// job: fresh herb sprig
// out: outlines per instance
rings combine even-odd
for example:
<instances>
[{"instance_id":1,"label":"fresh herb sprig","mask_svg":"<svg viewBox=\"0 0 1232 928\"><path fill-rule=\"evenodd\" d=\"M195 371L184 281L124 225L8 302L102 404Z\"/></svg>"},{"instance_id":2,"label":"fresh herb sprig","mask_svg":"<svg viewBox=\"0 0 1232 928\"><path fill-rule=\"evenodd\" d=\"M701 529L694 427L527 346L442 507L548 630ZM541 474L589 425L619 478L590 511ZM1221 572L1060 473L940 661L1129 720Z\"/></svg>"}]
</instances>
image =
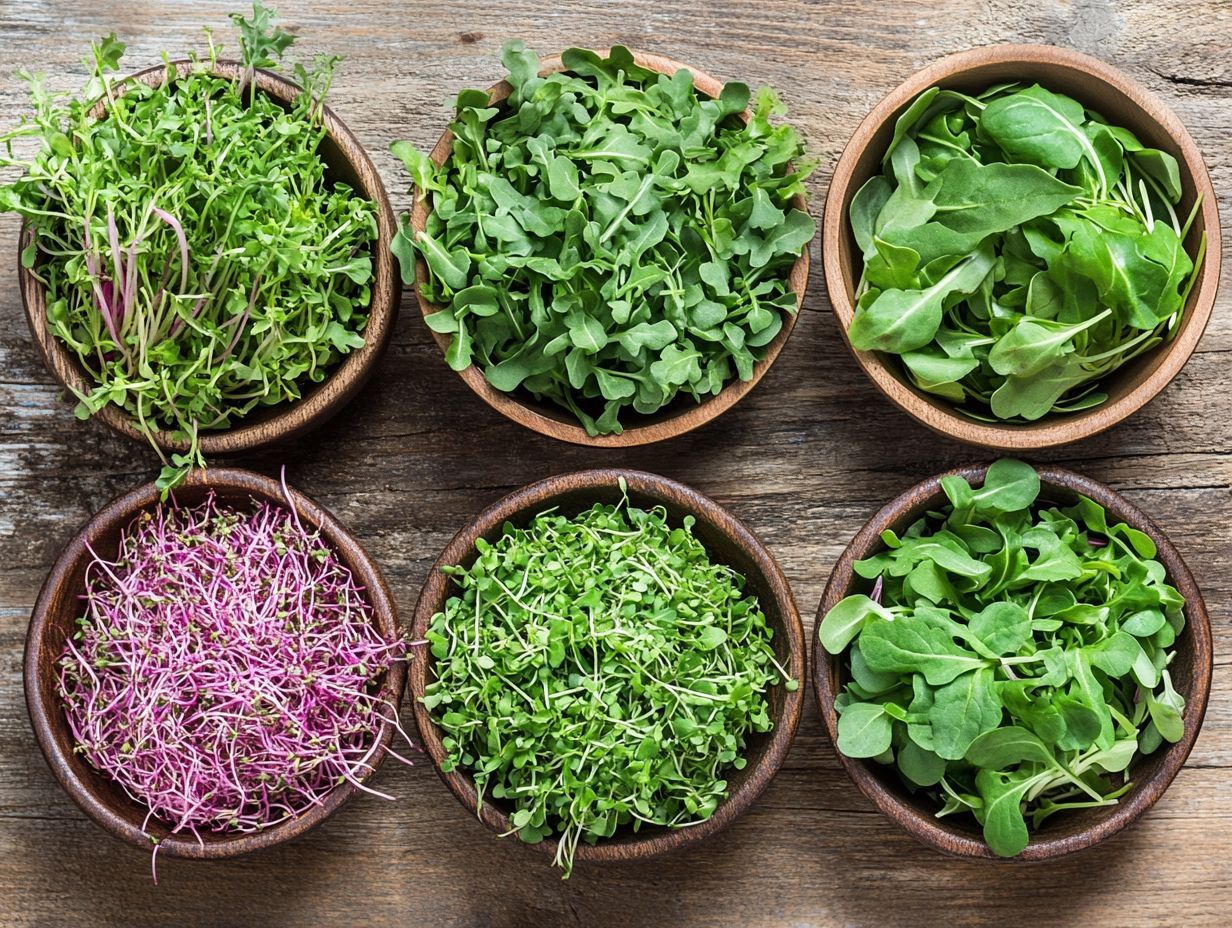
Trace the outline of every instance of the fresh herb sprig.
<instances>
[{"instance_id":1,"label":"fresh herb sprig","mask_svg":"<svg viewBox=\"0 0 1232 928\"><path fill-rule=\"evenodd\" d=\"M941 481L951 505L923 517L901 534L883 532L886 550L855 564L856 573L873 583L869 592L847 596L826 614L818 630L827 652L846 655L847 684L836 700L840 752L895 765L908 787L935 797L940 815L969 812L982 824L985 839L996 855L1015 856L1027 846L1030 830L1058 811L1115 804L1130 787L1125 773L1135 757L1182 738L1184 699L1174 689L1168 668L1176 638L1184 627L1183 596L1169 584L1150 537L1123 523L1109 523L1105 509L1084 496L1068 509L1038 504L1039 478L1030 465L1003 459L992 466L978 490L955 475Z\"/></svg>"},{"instance_id":2,"label":"fresh herb sprig","mask_svg":"<svg viewBox=\"0 0 1232 928\"><path fill-rule=\"evenodd\" d=\"M687 70L668 77L638 66L627 49L615 46L606 58L578 48L563 52L565 72L539 77L539 58L514 41L502 53L512 91L505 103L491 107L484 91L467 90L458 95L452 154L440 169L408 143L395 143L420 196L430 198L432 210L423 234L404 227L393 243L407 284L413 279L416 253L428 266L420 293L444 309L427 317L431 329L452 336L446 359L455 371L476 364L493 387L504 392L523 391L572 413L590 434L622 432L622 416L654 413L685 397L700 403L736 377L746 381L797 303L788 281L789 269L815 233L813 219L792 205L809 170L790 166L803 152L796 130L769 120L783 109L768 88L758 93L748 125L740 117L751 101L748 86L729 82L716 100L699 95Z\"/></svg>"},{"instance_id":3,"label":"fresh herb sprig","mask_svg":"<svg viewBox=\"0 0 1232 928\"><path fill-rule=\"evenodd\" d=\"M20 168L21 177L0 189L0 209L22 214L34 235L21 260L45 286L49 328L83 367L94 386L79 397L78 415L85 418L109 404L120 406L146 435L163 428L192 443L190 452L172 455L159 480L164 488L177 483L192 466L204 464L197 445L201 433L226 428L256 409L300 398L306 385L322 381L342 356L363 344L372 275L372 247L377 235L374 206L341 183L327 182L318 147L324 135L320 114L337 59L319 56L311 69L297 64L293 71L303 91L287 110L251 86L252 68L272 65L294 40L258 0L251 21L235 13L246 71L237 82L209 75L220 54L213 41L193 72L152 89L140 81L118 94L113 80L125 48L112 34L94 45L86 64L92 75L83 97L49 93L38 76L27 74L35 113L1 137L0 167ZM14 144L29 138L40 142L33 156L18 155ZM102 119L90 114L100 99L107 107Z\"/></svg>"},{"instance_id":4,"label":"fresh herb sprig","mask_svg":"<svg viewBox=\"0 0 1232 928\"><path fill-rule=\"evenodd\" d=\"M1175 332L1205 251L1205 238L1192 258L1183 246L1200 204L1185 217L1176 213L1183 194L1178 164L1169 153L1144 146L1129 130L1112 125L1071 98L1035 85L997 85L975 96L933 87L919 96L898 119L880 173L859 189L850 206L851 227L863 259L856 312L848 333L853 347L898 355L912 385L953 402L963 413L980 420L1027 421L1098 406L1107 399L1100 381L1126 363L1169 339Z\"/></svg>"},{"instance_id":5,"label":"fresh herb sprig","mask_svg":"<svg viewBox=\"0 0 1232 928\"><path fill-rule=\"evenodd\" d=\"M510 805L513 829L529 844L558 835L556 862L568 877L577 846L612 836L618 828L651 825L682 827L708 819L727 794L726 771L743 768L747 736L772 729L766 690L781 679L790 690L797 685L776 662L765 616L741 575L712 559L692 531L693 517L672 528L662 507L642 510L624 501L617 505L598 504L572 518L550 509L521 529L509 525L495 542L478 541L473 565L446 569L460 590L432 620L428 634L436 674L421 700L444 731L445 770L464 769L474 776L481 802L489 798Z\"/></svg>"}]
</instances>

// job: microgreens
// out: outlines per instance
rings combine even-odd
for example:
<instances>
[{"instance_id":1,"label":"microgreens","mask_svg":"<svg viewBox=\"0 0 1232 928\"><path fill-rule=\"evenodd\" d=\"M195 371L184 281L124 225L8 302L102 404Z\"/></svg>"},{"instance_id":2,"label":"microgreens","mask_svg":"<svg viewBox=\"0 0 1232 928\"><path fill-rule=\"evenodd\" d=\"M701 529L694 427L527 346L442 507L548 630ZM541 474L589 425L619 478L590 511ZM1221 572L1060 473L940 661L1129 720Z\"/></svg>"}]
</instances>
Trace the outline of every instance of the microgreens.
<instances>
[{"instance_id":1,"label":"microgreens","mask_svg":"<svg viewBox=\"0 0 1232 928\"><path fill-rule=\"evenodd\" d=\"M598 504L574 517L547 510L521 529L509 525L493 543L479 540L473 565L446 569L460 590L432 620L429 632L435 675L422 700L444 732L445 770L464 769L473 776L481 797L509 806L513 829L529 844L558 835L556 862L568 877L579 841L593 844L624 827L683 827L709 819L727 793L726 771L743 768L747 736L772 729L766 689L780 680L796 688L776 662L765 617L742 575L712 559L693 532L693 516L673 528L663 508L642 510L624 501L617 505Z\"/></svg>"},{"instance_id":2,"label":"microgreens","mask_svg":"<svg viewBox=\"0 0 1232 928\"><path fill-rule=\"evenodd\" d=\"M123 532L114 561L94 555L85 571L84 611L59 660L59 688L76 752L148 810L148 815L178 834L258 832L316 806L341 783L359 786L374 766L377 730L387 719L397 726L396 707L380 698L376 681L405 651L403 643L383 640L362 587L318 532L306 530L294 511L268 502L237 509L219 503L212 493L198 505L163 504L135 519Z\"/></svg>"},{"instance_id":3,"label":"microgreens","mask_svg":"<svg viewBox=\"0 0 1232 928\"><path fill-rule=\"evenodd\" d=\"M34 235L21 260L45 287L48 328L82 366L94 387L79 395L78 415L85 418L111 403L123 409L146 435L163 428L192 444L188 453L172 455L159 480L164 488L176 484L192 466L204 463L197 446L201 433L227 428L256 409L299 399L307 385L322 381L343 355L363 344L372 275L372 246L377 234L374 207L341 183L328 182L318 148L324 134L319 109L332 81L334 59L318 58L315 68L295 67L303 91L289 108L244 86L254 67L270 65L292 43L292 35L272 28L273 13L256 2L252 21L236 14L246 70L244 79L232 81L210 75L220 52L213 42L191 74L168 80L155 89L136 81L120 94L113 79L125 47L112 35L95 44L87 64L93 74L84 99L48 93L40 77L27 74L35 114L1 137L0 167L18 167L22 176L0 190L0 209L20 213ZM15 155L14 143L28 137L41 143L31 158ZM90 113L97 100L105 101L106 114L98 119Z\"/></svg>"}]
</instances>

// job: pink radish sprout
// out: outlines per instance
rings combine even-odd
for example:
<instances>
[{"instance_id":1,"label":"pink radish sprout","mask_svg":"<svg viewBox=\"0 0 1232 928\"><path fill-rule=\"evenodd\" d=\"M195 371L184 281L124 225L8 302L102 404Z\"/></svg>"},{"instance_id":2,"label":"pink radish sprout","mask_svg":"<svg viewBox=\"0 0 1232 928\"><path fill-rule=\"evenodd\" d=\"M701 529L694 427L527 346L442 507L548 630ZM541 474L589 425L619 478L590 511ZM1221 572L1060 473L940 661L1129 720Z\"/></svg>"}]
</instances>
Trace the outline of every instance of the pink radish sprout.
<instances>
[{"instance_id":1,"label":"pink radish sprout","mask_svg":"<svg viewBox=\"0 0 1232 928\"><path fill-rule=\"evenodd\" d=\"M124 530L114 562L95 555L85 571L85 611L59 659L59 690L77 751L109 778L173 832L255 832L291 818L320 803L344 781L374 793L360 782L373 768L377 730L385 720L397 725L396 707L380 697L377 684L382 675L407 653L404 642L385 640L374 625L372 609L356 579L317 532L304 530L294 510L264 502L242 511L219 504L212 493L198 506L161 505L140 515Z\"/></svg>"}]
</instances>

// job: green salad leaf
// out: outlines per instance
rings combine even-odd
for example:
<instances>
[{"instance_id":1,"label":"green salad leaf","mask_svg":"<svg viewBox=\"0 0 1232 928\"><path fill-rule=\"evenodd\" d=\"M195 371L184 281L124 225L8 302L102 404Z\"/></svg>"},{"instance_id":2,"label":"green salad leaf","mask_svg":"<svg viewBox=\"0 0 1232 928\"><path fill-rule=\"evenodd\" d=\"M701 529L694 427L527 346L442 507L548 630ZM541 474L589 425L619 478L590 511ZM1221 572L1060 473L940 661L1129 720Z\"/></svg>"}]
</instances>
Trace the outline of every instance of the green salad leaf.
<instances>
[{"instance_id":1,"label":"green salad leaf","mask_svg":"<svg viewBox=\"0 0 1232 928\"><path fill-rule=\"evenodd\" d=\"M1130 131L1110 125L1076 101L1041 85L1001 84L974 97L933 88L920 95L899 117L879 175L872 176L853 197L848 214L863 264L849 336L852 347L900 356L906 380L921 390L944 398L965 414L978 420L1034 421L1050 413L1092 408L1105 401L1100 381L1126 363L1174 335L1206 248L1204 237L1193 256L1183 247L1200 204L1185 218L1177 214L1182 195L1179 165L1170 153L1145 147Z\"/></svg>"},{"instance_id":2,"label":"green salad leaf","mask_svg":"<svg viewBox=\"0 0 1232 928\"><path fill-rule=\"evenodd\" d=\"M620 45L604 56L576 48L563 53L565 71L540 77L538 56L513 41L502 52L512 93L502 104L490 105L487 93L467 89L458 95L452 152L440 169L405 141L392 146L432 209L422 233L403 227L393 248L409 283L417 256L427 267L420 294L442 308L428 317L433 331L451 336L446 360L455 371L476 364L493 387L504 392L520 391L568 412L592 434L620 433L630 413L643 416L713 396L734 379L748 380L797 303L787 275L815 233L814 220L794 205L809 169L792 167L803 151L796 130L770 121L782 108L768 88L753 96L744 84L728 83L716 100L699 93L687 69L668 77L645 69Z\"/></svg>"},{"instance_id":3,"label":"green salad leaf","mask_svg":"<svg viewBox=\"0 0 1232 928\"><path fill-rule=\"evenodd\" d=\"M978 489L956 475L941 480L950 505L917 519L903 534L886 533L886 550L855 563L856 574L874 582L870 593L852 593L829 610L818 627L819 640L828 653L844 656L848 680L836 701L839 717L837 748L847 756L893 764L909 787L935 798L940 815L968 813L982 824L985 839L997 855L1016 856L1027 846L1030 830L1057 811L1113 804L1131 785L1125 773L1134 758L1184 737L1184 703L1168 672L1175 640L1184 626L1184 599L1168 581L1150 538L1122 523L1109 524L1105 509L1086 497L1064 508L1039 501L1040 481L1030 465L1006 458L992 465Z\"/></svg>"}]
</instances>

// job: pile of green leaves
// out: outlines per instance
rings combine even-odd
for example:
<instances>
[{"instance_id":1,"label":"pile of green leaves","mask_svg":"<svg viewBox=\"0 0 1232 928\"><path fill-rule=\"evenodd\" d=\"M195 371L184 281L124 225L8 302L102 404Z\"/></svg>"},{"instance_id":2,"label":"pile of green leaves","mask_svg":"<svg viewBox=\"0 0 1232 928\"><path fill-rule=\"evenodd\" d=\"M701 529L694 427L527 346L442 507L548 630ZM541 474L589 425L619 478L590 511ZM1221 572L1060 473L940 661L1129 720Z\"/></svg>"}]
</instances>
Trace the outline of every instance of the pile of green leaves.
<instances>
[{"instance_id":1,"label":"pile of green leaves","mask_svg":"<svg viewBox=\"0 0 1232 928\"><path fill-rule=\"evenodd\" d=\"M0 189L0 209L22 214L34 235L21 257L46 288L48 327L83 366L95 387L77 399L83 419L111 403L125 410L144 433L167 428L193 445L187 454L174 455L159 481L166 488L200 460L198 433L226 428L255 409L298 399L305 385L322 381L342 356L363 344L377 231L374 206L340 183L327 182L318 147L324 135L320 114L337 59L319 57L311 70L296 64L294 72L303 92L286 111L248 81L253 68L271 66L294 38L272 26L272 12L256 3L251 21L235 14L246 73L236 82L209 75L220 54L213 42L193 73L152 89L140 81L118 95L113 82L125 47L112 35L95 44L86 64L93 76L81 98L47 92L40 77L22 73L29 82L35 114L1 137L0 166L20 168L20 178ZM13 143L31 137L40 143L31 158L15 155ZM96 100L107 100L103 119L89 115Z\"/></svg>"},{"instance_id":2,"label":"pile of green leaves","mask_svg":"<svg viewBox=\"0 0 1232 928\"><path fill-rule=\"evenodd\" d=\"M973 419L1025 421L1096 406L1108 399L1099 382L1119 367L1171 337L1179 321L1206 244L1192 260L1183 245L1199 206L1182 222L1174 210L1183 195L1178 165L1170 154L1143 146L1129 130L1108 124L1074 100L1040 86L997 85L974 97L934 87L918 97L899 118L883 161L884 173L871 178L854 196L850 210L851 229L864 258L855 315L848 334L853 347L900 355L907 378L919 389L944 397Z\"/></svg>"},{"instance_id":3,"label":"pile of green leaves","mask_svg":"<svg viewBox=\"0 0 1232 928\"><path fill-rule=\"evenodd\" d=\"M421 196L432 200L426 231L417 235L407 225L393 243L409 284L418 253L428 268L420 293L443 309L427 317L431 329L452 336L446 359L455 371L476 364L494 388L507 392L519 390L571 412L590 434L621 432L625 410L649 415L686 397L700 403L736 376L746 381L797 303L788 281L789 270L815 233L813 219L791 205L807 175L789 164L801 154L801 142L791 126L771 126L770 117L783 111L768 88L759 92L748 124L740 118L751 100L748 86L728 82L717 100L698 96L687 69L668 77L638 66L626 48L613 47L608 58L575 48L563 53L565 72L539 77L538 55L512 41L502 54L512 92L502 105L489 105L488 93L469 89L458 95L452 154L440 169L405 141L394 144Z\"/></svg>"},{"instance_id":4,"label":"pile of green leaves","mask_svg":"<svg viewBox=\"0 0 1232 928\"><path fill-rule=\"evenodd\" d=\"M743 768L747 736L772 729L766 689L780 679L796 689L776 661L765 616L741 575L712 559L692 531L692 516L673 529L662 507L644 511L625 502L596 505L573 518L548 510L520 529L508 524L496 542L477 541L477 556L472 566L447 569L460 590L432 620L428 634L436 676L421 699L444 732L445 770L464 769L474 777L482 802L487 795L509 806L514 830L529 844L558 834L556 861L568 877L579 840L592 844L627 826L685 827L708 819L727 794L726 771Z\"/></svg>"},{"instance_id":5,"label":"pile of green leaves","mask_svg":"<svg viewBox=\"0 0 1232 928\"><path fill-rule=\"evenodd\" d=\"M945 477L942 484L951 505L921 518L902 535L884 532L885 551L856 563L856 573L874 583L870 594L849 595L828 612L819 628L820 641L830 654L846 654L847 685L835 702L840 716L837 748L846 755L894 765L908 787L936 798L939 816L969 811L982 825L984 837L995 854L1014 857L1028 845L1028 830L1060 810L1111 805L1131 787L1124 774L1135 757L1182 738L1184 699L1174 690L1168 670L1173 644L1184 625L1182 595L1168 583L1151 538L1123 523L1109 524L1104 508L1084 497L1069 509L1036 504L1040 481L1032 467L1012 459L994 463L978 491L960 477Z\"/></svg>"}]
</instances>

